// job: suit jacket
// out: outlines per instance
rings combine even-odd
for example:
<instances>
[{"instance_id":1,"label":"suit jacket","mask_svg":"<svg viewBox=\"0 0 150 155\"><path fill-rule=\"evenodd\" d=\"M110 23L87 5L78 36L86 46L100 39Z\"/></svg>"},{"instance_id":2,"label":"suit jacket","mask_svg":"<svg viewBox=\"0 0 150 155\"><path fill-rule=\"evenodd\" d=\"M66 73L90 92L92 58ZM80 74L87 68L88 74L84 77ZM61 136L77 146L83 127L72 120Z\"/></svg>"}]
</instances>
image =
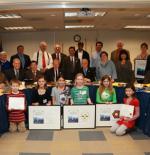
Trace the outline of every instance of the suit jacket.
<instances>
[{"instance_id":1,"label":"suit jacket","mask_svg":"<svg viewBox=\"0 0 150 155\"><path fill-rule=\"evenodd\" d=\"M37 81L38 77L43 74L42 73L42 71L41 73L38 69L36 72L36 77L34 74L31 69L28 69L25 73L25 79L36 81Z\"/></svg>"},{"instance_id":2,"label":"suit jacket","mask_svg":"<svg viewBox=\"0 0 150 155\"><path fill-rule=\"evenodd\" d=\"M91 82L92 82L96 80L96 72L95 68L93 68L89 67L88 69L87 67L87 71L85 75L83 68L80 69L80 73L82 73L86 79L87 78L91 80Z\"/></svg>"},{"instance_id":3,"label":"suit jacket","mask_svg":"<svg viewBox=\"0 0 150 155\"><path fill-rule=\"evenodd\" d=\"M25 54L23 54L25 61L24 69L25 69L30 66L31 61L29 56ZM15 54L15 55L11 56L11 58L10 58L10 62L12 66L13 60L14 58L19 58L20 59L18 54ZM22 67L22 64L21 67ZM20 61L22 61L20 60Z\"/></svg>"},{"instance_id":4,"label":"suit jacket","mask_svg":"<svg viewBox=\"0 0 150 155\"><path fill-rule=\"evenodd\" d=\"M65 54L61 53L60 53L61 60L60 65L61 70L64 70L65 64L65 63L67 56ZM52 56L53 60L56 59L56 53L53 53Z\"/></svg>"},{"instance_id":5,"label":"suit jacket","mask_svg":"<svg viewBox=\"0 0 150 155\"><path fill-rule=\"evenodd\" d=\"M82 60L83 59L87 59L89 63L90 66L90 60L89 53L87 51L83 50ZM78 58L78 50L76 50L75 55L76 58Z\"/></svg>"},{"instance_id":6,"label":"suit jacket","mask_svg":"<svg viewBox=\"0 0 150 155\"><path fill-rule=\"evenodd\" d=\"M55 77L54 68L50 68L52 69L47 69L44 74L45 78L47 82L55 82ZM61 69L58 69L58 74L56 80L58 80L59 76L62 75L63 75L63 73Z\"/></svg>"},{"instance_id":7,"label":"suit jacket","mask_svg":"<svg viewBox=\"0 0 150 155\"><path fill-rule=\"evenodd\" d=\"M74 80L76 74L79 73L81 67L80 66L80 60L78 58L74 57L75 58L74 61L74 70L73 68L72 61L71 63L70 57L69 55L66 59L65 68L64 75L65 79L70 80Z\"/></svg>"},{"instance_id":8,"label":"suit jacket","mask_svg":"<svg viewBox=\"0 0 150 155\"><path fill-rule=\"evenodd\" d=\"M12 69L9 69L5 71L5 75L8 81L13 80L11 79L17 78L15 74L14 68L10 68ZM20 69L19 72L19 76L18 80L23 81L25 77L25 70L24 69Z\"/></svg>"}]
</instances>

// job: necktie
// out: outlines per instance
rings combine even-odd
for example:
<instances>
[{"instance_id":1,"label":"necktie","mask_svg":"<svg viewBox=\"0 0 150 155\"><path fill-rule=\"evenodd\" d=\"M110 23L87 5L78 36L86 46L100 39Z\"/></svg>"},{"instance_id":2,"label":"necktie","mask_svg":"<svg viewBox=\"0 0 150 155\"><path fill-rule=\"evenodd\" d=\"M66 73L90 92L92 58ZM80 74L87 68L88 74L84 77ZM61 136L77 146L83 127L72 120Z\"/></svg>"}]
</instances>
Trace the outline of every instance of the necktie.
<instances>
[{"instance_id":1,"label":"necktie","mask_svg":"<svg viewBox=\"0 0 150 155\"><path fill-rule=\"evenodd\" d=\"M56 53L56 59L60 60L59 59L59 53Z\"/></svg>"},{"instance_id":2,"label":"necktie","mask_svg":"<svg viewBox=\"0 0 150 155\"><path fill-rule=\"evenodd\" d=\"M23 54L19 55L19 56L22 66L23 69L25 66L25 60Z\"/></svg>"},{"instance_id":3,"label":"necktie","mask_svg":"<svg viewBox=\"0 0 150 155\"><path fill-rule=\"evenodd\" d=\"M58 75L57 70L55 70L55 83L57 80Z\"/></svg>"},{"instance_id":4,"label":"necktie","mask_svg":"<svg viewBox=\"0 0 150 155\"><path fill-rule=\"evenodd\" d=\"M85 70L84 68L84 74L86 77L87 72L86 68Z\"/></svg>"},{"instance_id":5,"label":"necktie","mask_svg":"<svg viewBox=\"0 0 150 155\"><path fill-rule=\"evenodd\" d=\"M19 70L16 70L16 78L19 79Z\"/></svg>"},{"instance_id":6,"label":"necktie","mask_svg":"<svg viewBox=\"0 0 150 155\"><path fill-rule=\"evenodd\" d=\"M72 56L71 60L73 71L75 67L74 62L74 58Z\"/></svg>"},{"instance_id":7,"label":"necktie","mask_svg":"<svg viewBox=\"0 0 150 155\"><path fill-rule=\"evenodd\" d=\"M42 66L44 70L46 67L45 56L43 51L42 54Z\"/></svg>"}]
</instances>

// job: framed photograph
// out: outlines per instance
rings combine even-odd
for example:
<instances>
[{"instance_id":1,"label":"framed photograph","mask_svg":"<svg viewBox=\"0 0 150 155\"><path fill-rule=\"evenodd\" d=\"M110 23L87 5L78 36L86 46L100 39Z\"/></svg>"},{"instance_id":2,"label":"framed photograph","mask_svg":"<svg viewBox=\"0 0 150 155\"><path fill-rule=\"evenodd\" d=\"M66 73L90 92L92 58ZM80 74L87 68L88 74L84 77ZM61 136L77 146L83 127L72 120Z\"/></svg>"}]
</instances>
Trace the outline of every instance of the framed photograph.
<instances>
[{"instance_id":1,"label":"framed photograph","mask_svg":"<svg viewBox=\"0 0 150 155\"><path fill-rule=\"evenodd\" d=\"M29 129L58 129L58 131L61 127L61 115L60 110L61 110L60 106L29 106Z\"/></svg>"},{"instance_id":2,"label":"framed photograph","mask_svg":"<svg viewBox=\"0 0 150 155\"><path fill-rule=\"evenodd\" d=\"M112 124L118 120L120 116L120 112L121 106L124 104L96 104L96 124L97 128L99 126L112 126Z\"/></svg>"},{"instance_id":3,"label":"framed photograph","mask_svg":"<svg viewBox=\"0 0 150 155\"><path fill-rule=\"evenodd\" d=\"M135 69L134 67L135 71L135 78L142 79L144 79L145 71L147 60L135 60Z\"/></svg>"},{"instance_id":4,"label":"framed photograph","mask_svg":"<svg viewBox=\"0 0 150 155\"><path fill-rule=\"evenodd\" d=\"M64 121L64 128L72 128L76 129L81 128L95 128L95 105L64 105L64 112L63 110L64 117L63 115Z\"/></svg>"},{"instance_id":5,"label":"framed photograph","mask_svg":"<svg viewBox=\"0 0 150 155\"><path fill-rule=\"evenodd\" d=\"M16 110L25 110L25 97L23 96L16 97L14 96L9 96L8 99L8 110L13 110L11 109Z\"/></svg>"},{"instance_id":6,"label":"framed photograph","mask_svg":"<svg viewBox=\"0 0 150 155\"><path fill-rule=\"evenodd\" d=\"M123 104L121 107L120 112L120 116L128 117L131 118L133 117L134 110L134 106L132 105Z\"/></svg>"}]
</instances>

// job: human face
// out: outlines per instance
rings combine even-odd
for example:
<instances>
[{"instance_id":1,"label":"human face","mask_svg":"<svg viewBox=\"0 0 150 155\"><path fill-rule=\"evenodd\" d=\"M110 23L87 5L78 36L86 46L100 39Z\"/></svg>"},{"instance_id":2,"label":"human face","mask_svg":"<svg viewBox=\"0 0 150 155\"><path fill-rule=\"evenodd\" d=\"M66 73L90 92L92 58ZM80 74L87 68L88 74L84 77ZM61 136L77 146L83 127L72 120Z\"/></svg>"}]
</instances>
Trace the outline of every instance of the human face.
<instances>
[{"instance_id":1,"label":"human face","mask_svg":"<svg viewBox=\"0 0 150 155\"><path fill-rule=\"evenodd\" d=\"M17 93L19 90L19 84L17 83L12 83L11 88L12 88L12 92L15 93Z\"/></svg>"},{"instance_id":2,"label":"human face","mask_svg":"<svg viewBox=\"0 0 150 155\"><path fill-rule=\"evenodd\" d=\"M81 76L77 76L76 81L75 79L76 83L76 86L83 86L84 82L84 78Z\"/></svg>"},{"instance_id":3,"label":"human face","mask_svg":"<svg viewBox=\"0 0 150 155\"><path fill-rule=\"evenodd\" d=\"M101 51L101 50L103 46L101 43L97 43L96 48L97 53L98 52Z\"/></svg>"},{"instance_id":4,"label":"human face","mask_svg":"<svg viewBox=\"0 0 150 155\"><path fill-rule=\"evenodd\" d=\"M43 79L45 78L40 78L38 81L39 88L44 88L44 87L46 83L47 82Z\"/></svg>"},{"instance_id":5,"label":"human face","mask_svg":"<svg viewBox=\"0 0 150 155\"><path fill-rule=\"evenodd\" d=\"M82 61L82 67L84 68L88 68L88 60L84 59Z\"/></svg>"},{"instance_id":6,"label":"human face","mask_svg":"<svg viewBox=\"0 0 150 155\"><path fill-rule=\"evenodd\" d=\"M72 48L70 48L69 51L70 56L74 56L75 54L75 50Z\"/></svg>"},{"instance_id":7,"label":"human face","mask_svg":"<svg viewBox=\"0 0 150 155\"><path fill-rule=\"evenodd\" d=\"M102 62L106 62L108 59L107 55L104 53L101 55L101 60Z\"/></svg>"},{"instance_id":8,"label":"human face","mask_svg":"<svg viewBox=\"0 0 150 155\"><path fill-rule=\"evenodd\" d=\"M133 97L131 96L135 93L134 92L131 88L126 88L125 91L125 95L126 93L127 97Z\"/></svg>"},{"instance_id":9,"label":"human face","mask_svg":"<svg viewBox=\"0 0 150 155\"><path fill-rule=\"evenodd\" d=\"M37 71L37 64L34 62L32 62L30 66L31 70L33 71Z\"/></svg>"},{"instance_id":10,"label":"human face","mask_svg":"<svg viewBox=\"0 0 150 155\"><path fill-rule=\"evenodd\" d=\"M127 58L126 54L121 54L121 59L124 60Z\"/></svg>"},{"instance_id":11,"label":"human face","mask_svg":"<svg viewBox=\"0 0 150 155\"><path fill-rule=\"evenodd\" d=\"M21 65L20 62L20 60L18 59L14 59L13 62L13 67L17 70L19 70Z\"/></svg>"},{"instance_id":12,"label":"human face","mask_svg":"<svg viewBox=\"0 0 150 155\"><path fill-rule=\"evenodd\" d=\"M122 42L118 42L117 44L117 48L120 50L123 49L123 43Z\"/></svg>"},{"instance_id":13,"label":"human face","mask_svg":"<svg viewBox=\"0 0 150 155\"><path fill-rule=\"evenodd\" d=\"M7 54L2 54L1 56L1 60L4 61L8 60L7 59Z\"/></svg>"},{"instance_id":14,"label":"human face","mask_svg":"<svg viewBox=\"0 0 150 155\"><path fill-rule=\"evenodd\" d=\"M21 47L18 47L17 51L19 54L23 54L24 52L24 47L20 46Z\"/></svg>"},{"instance_id":15,"label":"human face","mask_svg":"<svg viewBox=\"0 0 150 155\"><path fill-rule=\"evenodd\" d=\"M55 51L56 53L60 53L61 52L61 48L60 45L56 44L58 45L55 45Z\"/></svg>"},{"instance_id":16,"label":"human face","mask_svg":"<svg viewBox=\"0 0 150 155\"><path fill-rule=\"evenodd\" d=\"M57 69L59 68L60 64L59 60L54 60L53 63L54 68Z\"/></svg>"},{"instance_id":17,"label":"human face","mask_svg":"<svg viewBox=\"0 0 150 155\"><path fill-rule=\"evenodd\" d=\"M105 81L104 79L102 83L104 87L108 88L110 84L110 81L107 79L105 79Z\"/></svg>"},{"instance_id":18,"label":"human face","mask_svg":"<svg viewBox=\"0 0 150 155\"><path fill-rule=\"evenodd\" d=\"M63 87L65 86L65 81L61 76L58 80L58 86Z\"/></svg>"},{"instance_id":19,"label":"human face","mask_svg":"<svg viewBox=\"0 0 150 155\"><path fill-rule=\"evenodd\" d=\"M144 53L148 52L147 51L147 48L144 44L141 48L141 52Z\"/></svg>"},{"instance_id":20,"label":"human face","mask_svg":"<svg viewBox=\"0 0 150 155\"><path fill-rule=\"evenodd\" d=\"M46 51L47 47L47 44L45 43L41 43L40 46L41 51L44 51L42 52Z\"/></svg>"}]
</instances>

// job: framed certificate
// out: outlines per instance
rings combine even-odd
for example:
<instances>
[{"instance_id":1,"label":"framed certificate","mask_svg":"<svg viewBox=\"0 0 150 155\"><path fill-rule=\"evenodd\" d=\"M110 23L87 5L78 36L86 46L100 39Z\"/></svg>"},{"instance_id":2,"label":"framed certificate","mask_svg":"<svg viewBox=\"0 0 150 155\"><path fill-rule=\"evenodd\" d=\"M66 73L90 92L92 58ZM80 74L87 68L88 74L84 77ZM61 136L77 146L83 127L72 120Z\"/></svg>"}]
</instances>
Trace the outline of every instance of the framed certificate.
<instances>
[{"instance_id":1,"label":"framed certificate","mask_svg":"<svg viewBox=\"0 0 150 155\"><path fill-rule=\"evenodd\" d=\"M17 96L9 96L8 99L8 110L13 110L11 109L16 110L25 110L25 97L23 96L15 97Z\"/></svg>"},{"instance_id":2,"label":"framed certificate","mask_svg":"<svg viewBox=\"0 0 150 155\"><path fill-rule=\"evenodd\" d=\"M132 118L133 117L134 107L135 106L131 105L123 104L121 107L120 112L120 116L122 116Z\"/></svg>"},{"instance_id":3,"label":"framed certificate","mask_svg":"<svg viewBox=\"0 0 150 155\"><path fill-rule=\"evenodd\" d=\"M96 124L97 128L99 126L112 126L112 124L118 120L120 116L120 112L121 106L124 104L96 104Z\"/></svg>"},{"instance_id":4,"label":"framed certificate","mask_svg":"<svg viewBox=\"0 0 150 155\"><path fill-rule=\"evenodd\" d=\"M60 106L29 106L29 129L58 129L58 131L61 127L61 120L60 118L61 116L60 109L61 111Z\"/></svg>"},{"instance_id":5,"label":"framed certificate","mask_svg":"<svg viewBox=\"0 0 150 155\"><path fill-rule=\"evenodd\" d=\"M63 110L64 117L63 115L64 121L64 128L75 128L73 129L82 128L95 128L95 105L64 105L64 112Z\"/></svg>"},{"instance_id":6,"label":"framed certificate","mask_svg":"<svg viewBox=\"0 0 150 155\"><path fill-rule=\"evenodd\" d=\"M135 66L134 64L135 68L134 67L135 71L134 69L135 74L135 78L142 79L144 79L145 71L147 60L135 60Z\"/></svg>"}]
</instances>

